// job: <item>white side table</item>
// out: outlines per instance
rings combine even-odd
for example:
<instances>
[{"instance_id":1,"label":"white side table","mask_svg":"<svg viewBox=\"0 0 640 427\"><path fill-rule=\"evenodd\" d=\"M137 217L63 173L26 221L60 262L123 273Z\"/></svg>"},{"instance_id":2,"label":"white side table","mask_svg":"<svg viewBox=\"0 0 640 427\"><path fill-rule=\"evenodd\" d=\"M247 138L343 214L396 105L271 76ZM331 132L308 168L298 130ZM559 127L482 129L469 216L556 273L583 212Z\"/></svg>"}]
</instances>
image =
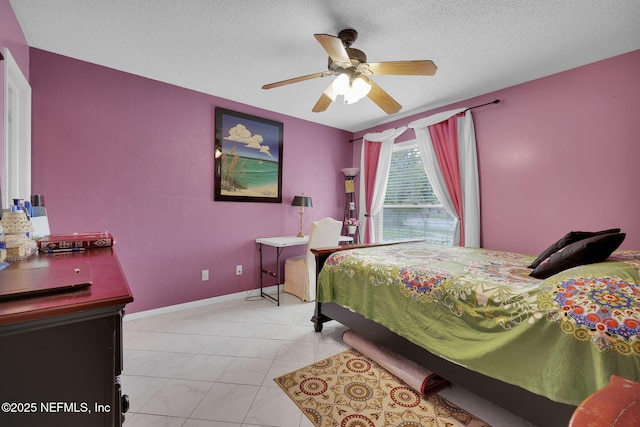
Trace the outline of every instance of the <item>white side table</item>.
<instances>
[{"instance_id":1,"label":"white side table","mask_svg":"<svg viewBox=\"0 0 640 427\"><path fill-rule=\"evenodd\" d=\"M258 245L260 260L260 293L261 297L267 297L274 301L279 306L281 278L280 256L285 247L307 245L309 241L309 236L302 237L292 236L284 236L280 237L257 238L256 242ZM264 268L263 265L263 245L269 246L276 249L276 271L274 272ZM277 289L275 298L263 291L263 277L264 273L277 279L276 289ZM339 242L352 242L353 238L349 236L340 236Z\"/></svg>"}]
</instances>

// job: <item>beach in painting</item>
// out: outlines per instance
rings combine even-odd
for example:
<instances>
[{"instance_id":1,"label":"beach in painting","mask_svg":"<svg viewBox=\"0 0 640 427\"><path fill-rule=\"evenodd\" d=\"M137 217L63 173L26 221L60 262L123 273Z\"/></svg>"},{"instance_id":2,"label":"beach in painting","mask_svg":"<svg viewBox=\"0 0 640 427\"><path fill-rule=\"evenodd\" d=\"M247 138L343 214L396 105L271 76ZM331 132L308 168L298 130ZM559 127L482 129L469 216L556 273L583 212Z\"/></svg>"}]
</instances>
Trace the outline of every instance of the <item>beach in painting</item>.
<instances>
[{"instance_id":1,"label":"beach in painting","mask_svg":"<svg viewBox=\"0 0 640 427\"><path fill-rule=\"evenodd\" d=\"M278 198L278 163L273 161L264 160L244 157L240 157L235 167L234 171L236 174L236 185L233 189L223 187L221 194L231 196L268 197ZM223 170L223 174L228 171Z\"/></svg>"},{"instance_id":2,"label":"beach in painting","mask_svg":"<svg viewBox=\"0 0 640 427\"><path fill-rule=\"evenodd\" d=\"M278 188L276 183L276 185L268 185L259 187L255 187L234 191L222 191L222 195L235 196L260 197L268 197L277 198L277 192Z\"/></svg>"}]
</instances>

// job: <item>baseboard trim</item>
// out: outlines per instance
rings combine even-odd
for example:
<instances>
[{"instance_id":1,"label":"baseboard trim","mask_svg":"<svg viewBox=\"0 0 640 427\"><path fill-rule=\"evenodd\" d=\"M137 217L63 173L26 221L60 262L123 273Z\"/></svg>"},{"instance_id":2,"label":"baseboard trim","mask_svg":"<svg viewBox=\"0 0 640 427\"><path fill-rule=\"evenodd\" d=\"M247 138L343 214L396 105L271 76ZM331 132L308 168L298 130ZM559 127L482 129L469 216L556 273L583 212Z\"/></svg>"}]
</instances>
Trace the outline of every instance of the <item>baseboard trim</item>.
<instances>
[{"instance_id":1,"label":"baseboard trim","mask_svg":"<svg viewBox=\"0 0 640 427\"><path fill-rule=\"evenodd\" d=\"M247 298L260 296L260 289L253 289L255 290L246 291L220 296L173 305L137 312L125 315L123 319L126 322L159 315L191 309L205 306L222 302L231 301ZM263 293L273 293L277 292L277 285L263 288ZM283 292L283 285L280 285L280 292Z\"/></svg>"}]
</instances>

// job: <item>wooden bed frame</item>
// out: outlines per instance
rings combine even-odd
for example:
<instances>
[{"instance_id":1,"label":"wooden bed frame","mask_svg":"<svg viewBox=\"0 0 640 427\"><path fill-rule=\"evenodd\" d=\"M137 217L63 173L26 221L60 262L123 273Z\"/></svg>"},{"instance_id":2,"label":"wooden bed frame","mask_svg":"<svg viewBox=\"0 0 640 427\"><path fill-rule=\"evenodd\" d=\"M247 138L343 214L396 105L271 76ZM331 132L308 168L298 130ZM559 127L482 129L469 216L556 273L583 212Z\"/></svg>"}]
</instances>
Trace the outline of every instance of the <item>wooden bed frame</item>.
<instances>
[{"instance_id":1,"label":"wooden bed frame","mask_svg":"<svg viewBox=\"0 0 640 427\"><path fill-rule=\"evenodd\" d=\"M414 361L454 383L494 403L504 409L540 427L567 426L576 407L554 401L521 388L470 370L440 357L396 334L385 327L335 303L321 303L316 301L314 314L312 320L316 332L321 332L325 322L335 320L365 337L398 353ZM329 255L335 252L348 249L388 245L397 243L385 243L372 245L351 245L334 248L311 249L316 257L316 275L318 275Z\"/></svg>"}]
</instances>

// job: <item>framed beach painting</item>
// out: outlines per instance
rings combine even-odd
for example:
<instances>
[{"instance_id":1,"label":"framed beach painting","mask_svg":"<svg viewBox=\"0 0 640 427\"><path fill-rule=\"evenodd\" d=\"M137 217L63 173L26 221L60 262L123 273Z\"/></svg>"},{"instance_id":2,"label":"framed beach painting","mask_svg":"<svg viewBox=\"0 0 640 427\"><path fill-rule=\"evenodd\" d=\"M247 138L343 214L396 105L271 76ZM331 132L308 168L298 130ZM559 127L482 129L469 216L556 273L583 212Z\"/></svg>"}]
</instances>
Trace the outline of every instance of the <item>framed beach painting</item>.
<instances>
[{"instance_id":1,"label":"framed beach painting","mask_svg":"<svg viewBox=\"0 0 640 427\"><path fill-rule=\"evenodd\" d=\"M215 164L214 201L266 202L282 203L282 160L283 138L283 123L221 108L215 107Z\"/></svg>"}]
</instances>

